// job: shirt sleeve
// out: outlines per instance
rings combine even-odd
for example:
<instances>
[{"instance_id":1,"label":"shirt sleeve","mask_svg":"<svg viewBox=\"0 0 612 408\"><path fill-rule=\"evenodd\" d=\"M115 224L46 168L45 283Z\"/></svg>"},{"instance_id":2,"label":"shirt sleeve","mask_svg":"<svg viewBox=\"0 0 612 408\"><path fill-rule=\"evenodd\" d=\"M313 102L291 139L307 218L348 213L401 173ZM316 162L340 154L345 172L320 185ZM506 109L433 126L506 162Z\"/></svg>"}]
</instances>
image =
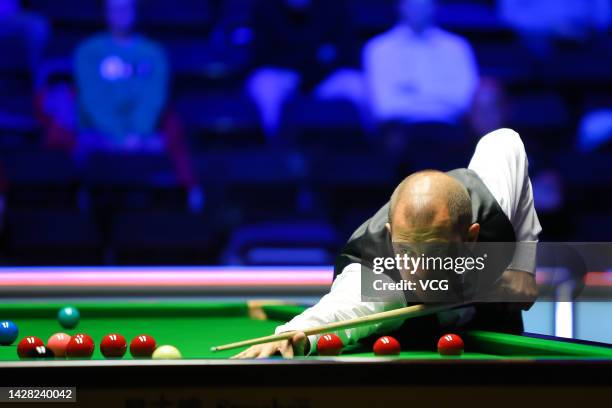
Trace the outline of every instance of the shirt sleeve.
<instances>
[{"instance_id":1,"label":"shirt sleeve","mask_svg":"<svg viewBox=\"0 0 612 408\"><path fill-rule=\"evenodd\" d=\"M514 256L509 268L534 273L536 261L536 245L541 228L534 205L533 193L528 171L528 160L523 143L518 133L510 129L503 128L492 132L482 137L477 146L468 168L476 172L496 199L513 226L516 235L517 245Z\"/></svg>"},{"instance_id":2,"label":"shirt sleeve","mask_svg":"<svg viewBox=\"0 0 612 408\"><path fill-rule=\"evenodd\" d=\"M296 330L305 330L312 327L361 317L406 306L403 296L398 296L396 300L384 302L363 302L361 298L361 265L356 262L345 267L342 273L337 276L329 293L322 297L320 301L287 323L276 328L275 334ZM393 321L340 330L333 333L340 337L344 345L354 344L360 339L368 336L380 330L393 330L402 324L402 319ZM320 335L309 336L311 354L316 350L316 344Z\"/></svg>"}]
</instances>

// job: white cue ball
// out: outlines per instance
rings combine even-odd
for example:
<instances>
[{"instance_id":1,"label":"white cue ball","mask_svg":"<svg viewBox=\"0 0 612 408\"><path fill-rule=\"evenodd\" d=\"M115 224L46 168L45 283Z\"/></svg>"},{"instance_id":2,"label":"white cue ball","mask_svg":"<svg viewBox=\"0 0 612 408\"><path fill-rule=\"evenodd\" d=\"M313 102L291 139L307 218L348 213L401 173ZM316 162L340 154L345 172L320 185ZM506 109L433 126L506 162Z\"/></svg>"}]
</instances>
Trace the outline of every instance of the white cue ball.
<instances>
[{"instance_id":1,"label":"white cue ball","mask_svg":"<svg viewBox=\"0 0 612 408\"><path fill-rule=\"evenodd\" d=\"M176 347L169 345L163 345L158 347L157 347L152 355L152 359L181 359L182 357L180 351Z\"/></svg>"}]
</instances>

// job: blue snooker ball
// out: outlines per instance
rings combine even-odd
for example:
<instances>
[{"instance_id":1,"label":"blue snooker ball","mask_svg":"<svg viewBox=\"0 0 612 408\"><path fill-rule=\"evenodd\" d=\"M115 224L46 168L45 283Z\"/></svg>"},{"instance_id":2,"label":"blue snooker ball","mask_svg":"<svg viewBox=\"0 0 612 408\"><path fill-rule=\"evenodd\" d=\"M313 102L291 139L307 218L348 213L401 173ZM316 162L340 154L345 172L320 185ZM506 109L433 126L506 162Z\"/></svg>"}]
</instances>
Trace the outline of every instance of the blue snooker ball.
<instances>
[{"instance_id":1,"label":"blue snooker ball","mask_svg":"<svg viewBox=\"0 0 612 408\"><path fill-rule=\"evenodd\" d=\"M71 306L67 306L59 310L57 318L61 326L68 329L75 328L78 324L80 320L80 314L77 308Z\"/></svg>"},{"instance_id":2,"label":"blue snooker ball","mask_svg":"<svg viewBox=\"0 0 612 408\"><path fill-rule=\"evenodd\" d=\"M17 325L11 321L7 320L0 322L0 345L10 345L15 341L18 336L19 332Z\"/></svg>"}]
</instances>

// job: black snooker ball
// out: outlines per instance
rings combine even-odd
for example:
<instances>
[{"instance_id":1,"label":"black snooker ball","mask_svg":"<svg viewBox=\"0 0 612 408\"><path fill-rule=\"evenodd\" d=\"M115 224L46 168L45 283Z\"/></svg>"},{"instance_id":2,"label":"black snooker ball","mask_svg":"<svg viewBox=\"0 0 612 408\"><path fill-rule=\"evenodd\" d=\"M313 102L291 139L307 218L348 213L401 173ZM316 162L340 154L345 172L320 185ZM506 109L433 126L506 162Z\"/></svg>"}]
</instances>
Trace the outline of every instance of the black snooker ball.
<instances>
[{"instance_id":1,"label":"black snooker ball","mask_svg":"<svg viewBox=\"0 0 612 408\"><path fill-rule=\"evenodd\" d=\"M42 346L37 346L30 349L26 351L25 355L21 358L43 359L52 358L56 357L52 350L46 347L41 345Z\"/></svg>"}]
</instances>

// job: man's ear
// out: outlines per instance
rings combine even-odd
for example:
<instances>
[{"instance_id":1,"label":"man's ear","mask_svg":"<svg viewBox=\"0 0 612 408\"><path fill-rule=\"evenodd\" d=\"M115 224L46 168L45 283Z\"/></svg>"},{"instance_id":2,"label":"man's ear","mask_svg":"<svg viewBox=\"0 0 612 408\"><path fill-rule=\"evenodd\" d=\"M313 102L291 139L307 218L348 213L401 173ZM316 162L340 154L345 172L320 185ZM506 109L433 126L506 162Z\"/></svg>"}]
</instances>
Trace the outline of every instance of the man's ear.
<instances>
[{"instance_id":1,"label":"man's ear","mask_svg":"<svg viewBox=\"0 0 612 408\"><path fill-rule=\"evenodd\" d=\"M469 227L466 241L469 242L476 242L478 238L480 230L480 226L478 223L474 223Z\"/></svg>"},{"instance_id":2,"label":"man's ear","mask_svg":"<svg viewBox=\"0 0 612 408\"><path fill-rule=\"evenodd\" d=\"M391 226L389 222L387 222L386 224L385 222L385 227L389 233L390 235L391 233Z\"/></svg>"}]
</instances>

